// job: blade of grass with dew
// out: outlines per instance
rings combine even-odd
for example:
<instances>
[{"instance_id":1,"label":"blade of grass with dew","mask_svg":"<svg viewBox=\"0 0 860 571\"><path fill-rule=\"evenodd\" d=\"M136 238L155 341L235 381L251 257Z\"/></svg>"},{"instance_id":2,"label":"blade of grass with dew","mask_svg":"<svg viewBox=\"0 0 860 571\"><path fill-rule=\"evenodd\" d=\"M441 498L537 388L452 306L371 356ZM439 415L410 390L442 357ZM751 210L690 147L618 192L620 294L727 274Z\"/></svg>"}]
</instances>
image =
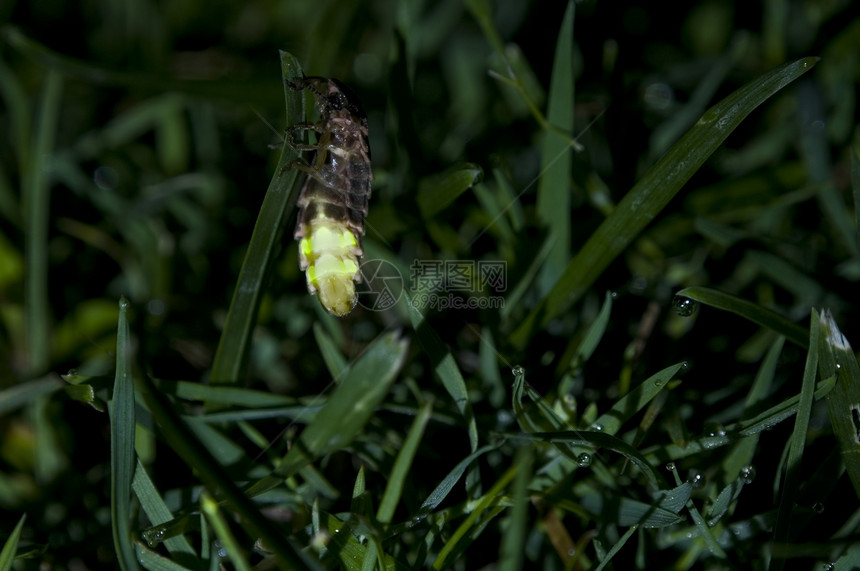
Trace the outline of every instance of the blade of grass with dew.
<instances>
[{"instance_id":1,"label":"blade of grass with dew","mask_svg":"<svg viewBox=\"0 0 860 571\"><path fill-rule=\"evenodd\" d=\"M242 266L213 364L210 377L212 383L235 383L240 379L248 356L252 333L256 320L262 294L283 234L283 228L296 203L291 198L300 188L300 178L297 170L286 168L299 157L297 152L285 142L275 172L265 195ZM287 83L303 78L303 73L297 59L287 52L281 51L280 56L286 106L286 115L288 126L302 122L304 115L304 98L299 91L292 90Z\"/></svg>"},{"instance_id":2,"label":"blade of grass with dew","mask_svg":"<svg viewBox=\"0 0 860 571\"><path fill-rule=\"evenodd\" d=\"M749 113L774 94L814 66L818 59L810 57L796 60L766 73L742 87L709 109L699 120L642 178L624 197L613 212L598 228L567 267L551 291L514 332L511 339L516 347L524 349L536 328L544 326L578 300L604 270L661 211L689 179Z\"/></svg>"},{"instance_id":3,"label":"blade of grass with dew","mask_svg":"<svg viewBox=\"0 0 860 571\"><path fill-rule=\"evenodd\" d=\"M680 370L685 366L683 362L668 367L656 373L647 379L623 397L617 400L610 410L599 417L593 424L602 427L603 433L615 435L623 423L646 406L658 393L666 387L676 374Z\"/></svg>"},{"instance_id":4,"label":"blade of grass with dew","mask_svg":"<svg viewBox=\"0 0 860 571\"><path fill-rule=\"evenodd\" d=\"M426 498L412 519L412 523L416 524L433 512L446 497L461 478L469 466L478 458L489 451L497 449L498 445L493 445L483 446L459 462Z\"/></svg>"},{"instance_id":5,"label":"blade of grass with dew","mask_svg":"<svg viewBox=\"0 0 860 571\"><path fill-rule=\"evenodd\" d=\"M448 169L441 173L424 178L419 181L416 199L424 219L430 218L455 201L460 195L483 179L483 171L477 164L466 163Z\"/></svg>"},{"instance_id":6,"label":"blade of grass with dew","mask_svg":"<svg viewBox=\"0 0 860 571\"><path fill-rule=\"evenodd\" d=\"M626 457L639 469L654 488L662 490L665 486L665 481L661 474L656 470L640 452L619 438L611 435L589 430L590 431L573 431L543 432L514 435L509 436L510 440L514 442L520 441L562 443L570 446L583 447L594 450L603 449L614 451Z\"/></svg>"},{"instance_id":7,"label":"blade of grass with dew","mask_svg":"<svg viewBox=\"0 0 860 571\"><path fill-rule=\"evenodd\" d=\"M819 361L821 378L836 377L836 385L827 398L828 409L832 427L837 440L842 458L856 494L860 497L860 367L849 342L841 332L829 311L825 310L821 312L821 332L820 341L821 345Z\"/></svg>"},{"instance_id":8,"label":"blade of grass with dew","mask_svg":"<svg viewBox=\"0 0 860 571\"><path fill-rule=\"evenodd\" d=\"M571 223L571 196L570 181L572 165L572 150L567 137L560 136L553 130L544 130L541 148L540 178L537 191L537 212L540 222L549 229L549 233L553 240L553 246L544 264L537 275L537 286L541 296L549 291L570 259ZM574 126L573 34L574 26L575 3L571 0L568 4L559 30L551 76L547 113L549 123L564 133L572 133Z\"/></svg>"},{"instance_id":9,"label":"blade of grass with dew","mask_svg":"<svg viewBox=\"0 0 860 571\"><path fill-rule=\"evenodd\" d=\"M360 433L387 393L391 384L396 377L405 359L408 343L392 332L378 337L351 365L343 381L339 384L310 424L303 430L298 440L291 448L275 472L278 480L291 475L297 470L316 459L348 446ZM256 484L254 490L258 492L263 490Z\"/></svg>"},{"instance_id":10,"label":"blade of grass with dew","mask_svg":"<svg viewBox=\"0 0 860 571\"><path fill-rule=\"evenodd\" d=\"M315 322L313 328L313 332L322 357L331 376L336 382L340 380L347 370L348 364L346 360L340 352L334 342L319 322Z\"/></svg>"},{"instance_id":11,"label":"blade of grass with dew","mask_svg":"<svg viewBox=\"0 0 860 571\"><path fill-rule=\"evenodd\" d=\"M30 162L22 173L22 193L25 201L24 210L27 214L25 234L27 310L27 367L30 374L43 373L49 367L50 359L51 340L48 294L48 226L50 202L50 189L51 157L54 151L54 141L57 130L63 83L62 75L54 71L49 71L46 76L38 111L32 150L29 154Z\"/></svg>"},{"instance_id":12,"label":"blade of grass with dew","mask_svg":"<svg viewBox=\"0 0 860 571\"><path fill-rule=\"evenodd\" d=\"M21 516L15 527L9 535L4 543L2 550L0 550L0 571L8 571L12 568L12 564L16 555L22 529L26 518L26 514Z\"/></svg>"},{"instance_id":13,"label":"blade of grass with dew","mask_svg":"<svg viewBox=\"0 0 860 571\"><path fill-rule=\"evenodd\" d=\"M128 318L128 301L123 297L119 303L119 313L117 329L116 366L116 373L112 397L109 403L109 413L111 428L111 519L114 545L121 568L127 571L138 568L132 545L131 532L131 499L135 460L135 394L132 373L132 363L133 359Z\"/></svg>"},{"instance_id":14,"label":"blade of grass with dew","mask_svg":"<svg viewBox=\"0 0 860 571\"><path fill-rule=\"evenodd\" d=\"M260 538L279 560L280 564L292 568L319 568L315 562L307 557L293 545L273 523L262 515L257 507L239 488L217 460L197 439L188 426L175 411L167 398L148 377L144 376L141 385L143 397L155 423L159 426L164 439L182 461L192 468L205 487L225 500L237 514L242 526L251 538Z\"/></svg>"},{"instance_id":15,"label":"blade of grass with dew","mask_svg":"<svg viewBox=\"0 0 860 571\"><path fill-rule=\"evenodd\" d=\"M529 498L528 488L532 473L532 466L534 459L533 450L526 445L518 448L513 464L518 467L512 490L512 498L513 506L510 510L510 514L507 527L502 538L498 565L499 571L515 571L522 568L525 539L527 531L526 524L528 514Z\"/></svg>"},{"instance_id":16,"label":"blade of grass with dew","mask_svg":"<svg viewBox=\"0 0 860 571\"><path fill-rule=\"evenodd\" d=\"M475 417L472 411L471 402L463 377L450 350L446 347L404 290L403 296L412 326L421 345L427 353L436 375L452 398L459 411L467 421L470 449L473 453L478 448L478 434Z\"/></svg>"},{"instance_id":17,"label":"blade of grass with dew","mask_svg":"<svg viewBox=\"0 0 860 571\"><path fill-rule=\"evenodd\" d=\"M402 497L406 480L415 457L421 440L432 412L432 403L427 402L421 406L399 451L387 480L386 486L375 517L379 523L386 524L391 522L397 505Z\"/></svg>"},{"instance_id":18,"label":"blade of grass with dew","mask_svg":"<svg viewBox=\"0 0 860 571\"><path fill-rule=\"evenodd\" d=\"M734 295L703 287L690 287L677 292L676 297L686 298L715 308L731 312L752 322L767 328L783 336L796 345L804 349L808 348L808 331L775 312L752 302L740 298Z\"/></svg>"},{"instance_id":19,"label":"blade of grass with dew","mask_svg":"<svg viewBox=\"0 0 860 571\"><path fill-rule=\"evenodd\" d=\"M152 525L157 526L173 519L173 515L151 480L145 468L138 459L132 486L133 490L140 503L141 507ZM170 553L182 553L196 558L196 552L184 534L164 539L164 545Z\"/></svg>"},{"instance_id":20,"label":"blade of grass with dew","mask_svg":"<svg viewBox=\"0 0 860 571\"><path fill-rule=\"evenodd\" d=\"M751 410L766 399L773 381L777 364L785 342L785 338L781 336L774 341L763 362L747 395L744 406L746 411ZM740 474L744 467L749 465L753 458L759 439L757 435L753 435L738 441L726 455L722 462L722 466L728 480Z\"/></svg>"},{"instance_id":21,"label":"blade of grass with dew","mask_svg":"<svg viewBox=\"0 0 860 571\"><path fill-rule=\"evenodd\" d=\"M751 419L741 421L733 425L725 427L726 435L712 436L705 436L690 440L683 446L672 444L653 446L642 452L649 461L660 462L665 462L691 456L726 445L734 441L768 430L797 412L800 395L795 395ZM827 395L833 390L835 383L834 379L830 378L816 384L814 399L819 400Z\"/></svg>"}]
</instances>

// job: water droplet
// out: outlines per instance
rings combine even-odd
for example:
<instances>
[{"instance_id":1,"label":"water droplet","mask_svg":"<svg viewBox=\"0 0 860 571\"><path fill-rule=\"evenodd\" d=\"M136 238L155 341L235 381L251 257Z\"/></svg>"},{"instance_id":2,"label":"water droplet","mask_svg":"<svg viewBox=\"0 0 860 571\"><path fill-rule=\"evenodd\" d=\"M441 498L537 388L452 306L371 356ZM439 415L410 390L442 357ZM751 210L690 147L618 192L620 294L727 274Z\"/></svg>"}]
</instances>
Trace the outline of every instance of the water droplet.
<instances>
[{"instance_id":1,"label":"water droplet","mask_svg":"<svg viewBox=\"0 0 860 571\"><path fill-rule=\"evenodd\" d=\"M686 369L687 367L688 369L689 365L688 360L687 362L686 360L682 362L682 368Z\"/></svg>"},{"instance_id":2,"label":"water droplet","mask_svg":"<svg viewBox=\"0 0 860 571\"><path fill-rule=\"evenodd\" d=\"M841 369L841 364L837 363L836 366L837 369Z\"/></svg>"},{"instance_id":3,"label":"water droplet","mask_svg":"<svg viewBox=\"0 0 860 571\"><path fill-rule=\"evenodd\" d=\"M708 425L706 429L709 437L722 437L726 436L726 431L722 424L717 423L713 423Z\"/></svg>"},{"instance_id":4,"label":"water droplet","mask_svg":"<svg viewBox=\"0 0 860 571\"><path fill-rule=\"evenodd\" d=\"M676 466L674 462L668 462L665 466L665 468L669 471L674 471L676 470Z\"/></svg>"},{"instance_id":5,"label":"water droplet","mask_svg":"<svg viewBox=\"0 0 860 571\"><path fill-rule=\"evenodd\" d=\"M120 310L127 310L129 305L129 304L128 300L124 297L122 297L119 302L119 306Z\"/></svg>"},{"instance_id":6,"label":"water droplet","mask_svg":"<svg viewBox=\"0 0 860 571\"><path fill-rule=\"evenodd\" d=\"M149 547L154 548L164 540L165 530L164 526L158 526L144 530L141 534L143 538L147 543Z\"/></svg>"},{"instance_id":7,"label":"water droplet","mask_svg":"<svg viewBox=\"0 0 860 571\"><path fill-rule=\"evenodd\" d=\"M689 480L693 488L700 488L704 486L704 480L701 475L692 470Z\"/></svg>"},{"instance_id":8,"label":"water droplet","mask_svg":"<svg viewBox=\"0 0 860 571\"><path fill-rule=\"evenodd\" d=\"M592 462L592 458L590 454L586 453L582 453L577 457L577 462L580 467L586 467L590 466Z\"/></svg>"},{"instance_id":9,"label":"water droplet","mask_svg":"<svg viewBox=\"0 0 860 571\"><path fill-rule=\"evenodd\" d=\"M751 484L755 478L756 475L756 471L755 467L751 465L747 465L742 468L740 474L742 480L747 484Z\"/></svg>"},{"instance_id":10,"label":"water droplet","mask_svg":"<svg viewBox=\"0 0 860 571\"><path fill-rule=\"evenodd\" d=\"M658 379L654 381L654 385L657 387L660 387L664 385L665 381L662 379Z\"/></svg>"},{"instance_id":11,"label":"water droplet","mask_svg":"<svg viewBox=\"0 0 860 571\"><path fill-rule=\"evenodd\" d=\"M603 430L603 426L599 424L594 424L590 427L593 431L602 432Z\"/></svg>"},{"instance_id":12,"label":"water droplet","mask_svg":"<svg viewBox=\"0 0 860 571\"><path fill-rule=\"evenodd\" d=\"M673 308L677 315L684 317L689 317L695 312L698 306L698 302L683 296L676 295L672 301Z\"/></svg>"},{"instance_id":13,"label":"water droplet","mask_svg":"<svg viewBox=\"0 0 860 571\"><path fill-rule=\"evenodd\" d=\"M820 502L816 502L812 507L812 510L819 514L823 513L825 508L824 504Z\"/></svg>"},{"instance_id":14,"label":"water droplet","mask_svg":"<svg viewBox=\"0 0 860 571\"><path fill-rule=\"evenodd\" d=\"M518 378L524 376L524 368L518 365L512 368L511 371L514 376Z\"/></svg>"},{"instance_id":15,"label":"water droplet","mask_svg":"<svg viewBox=\"0 0 860 571\"><path fill-rule=\"evenodd\" d=\"M609 293L611 298L616 298L618 294L617 293L616 291L610 291Z\"/></svg>"}]
</instances>

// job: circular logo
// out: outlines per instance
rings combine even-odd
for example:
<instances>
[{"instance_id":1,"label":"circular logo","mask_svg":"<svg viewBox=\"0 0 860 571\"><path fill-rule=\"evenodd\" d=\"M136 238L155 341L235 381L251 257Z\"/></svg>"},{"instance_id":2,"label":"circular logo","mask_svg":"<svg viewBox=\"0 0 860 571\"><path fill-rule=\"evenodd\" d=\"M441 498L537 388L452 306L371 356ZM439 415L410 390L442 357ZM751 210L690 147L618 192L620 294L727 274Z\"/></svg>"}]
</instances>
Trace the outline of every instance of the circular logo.
<instances>
[{"instance_id":1,"label":"circular logo","mask_svg":"<svg viewBox=\"0 0 860 571\"><path fill-rule=\"evenodd\" d=\"M359 269L361 281L357 286L357 303L369 311L384 311L393 307L399 300L403 292L404 287L402 275L394 265L384 260L378 259L373 259L362 262Z\"/></svg>"}]
</instances>

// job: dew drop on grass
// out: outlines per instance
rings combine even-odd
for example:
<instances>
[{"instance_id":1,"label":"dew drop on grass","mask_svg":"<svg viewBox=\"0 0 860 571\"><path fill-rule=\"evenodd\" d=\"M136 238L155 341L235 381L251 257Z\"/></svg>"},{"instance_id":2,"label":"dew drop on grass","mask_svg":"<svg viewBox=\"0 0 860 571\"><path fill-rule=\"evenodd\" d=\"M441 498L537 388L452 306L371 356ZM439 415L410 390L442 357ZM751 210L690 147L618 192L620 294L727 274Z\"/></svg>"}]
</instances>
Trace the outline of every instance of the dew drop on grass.
<instances>
[{"instance_id":1,"label":"dew drop on grass","mask_svg":"<svg viewBox=\"0 0 860 571\"><path fill-rule=\"evenodd\" d=\"M695 312L698 306L698 302L686 297L676 295L672 301L673 308L677 315L684 317L689 317Z\"/></svg>"},{"instance_id":2,"label":"dew drop on grass","mask_svg":"<svg viewBox=\"0 0 860 571\"><path fill-rule=\"evenodd\" d=\"M523 376L524 374L524 368L518 365L512 368L511 371L514 376L518 378Z\"/></svg>"},{"instance_id":3,"label":"dew drop on grass","mask_svg":"<svg viewBox=\"0 0 860 571\"><path fill-rule=\"evenodd\" d=\"M756 468L750 465L748 465L741 468L740 475L745 484L751 484L755 478L756 474Z\"/></svg>"},{"instance_id":4,"label":"dew drop on grass","mask_svg":"<svg viewBox=\"0 0 860 571\"><path fill-rule=\"evenodd\" d=\"M577 462L580 467L586 467L590 466L592 462L592 458L590 454L586 453L581 453L577 458Z\"/></svg>"},{"instance_id":5,"label":"dew drop on grass","mask_svg":"<svg viewBox=\"0 0 860 571\"><path fill-rule=\"evenodd\" d=\"M820 502L816 502L812 507L812 510L818 514L822 514L823 513L825 508L824 504Z\"/></svg>"},{"instance_id":6,"label":"dew drop on grass","mask_svg":"<svg viewBox=\"0 0 860 571\"><path fill-rule=\"evenodd\" d=\"M674 462L668 462L665 466L665 468L669 471L674 471L676 470L676 466Z\"/></svg>"},{"instance_id":7,"label":"dew drop on grass","mask_svg":"<svg viewBox=\"0 0 860 571\"><path fill-rule=\"evenodd\" d=\"M657 387L659 387L663 386L664 382L664 380L660 379L658 379L654 381L654 385Z\"/></svg>"},{"instance_id":8,"label":"dew drop on grass","mask_svg":"<svg viewBox=\"0 0 860 571\"><path fill-rule=\"evenodd\" d=\"M594 424L590 427L593 431L602 432L603 430L603 426L599 424Z\"/></svg>"}]
</instances>

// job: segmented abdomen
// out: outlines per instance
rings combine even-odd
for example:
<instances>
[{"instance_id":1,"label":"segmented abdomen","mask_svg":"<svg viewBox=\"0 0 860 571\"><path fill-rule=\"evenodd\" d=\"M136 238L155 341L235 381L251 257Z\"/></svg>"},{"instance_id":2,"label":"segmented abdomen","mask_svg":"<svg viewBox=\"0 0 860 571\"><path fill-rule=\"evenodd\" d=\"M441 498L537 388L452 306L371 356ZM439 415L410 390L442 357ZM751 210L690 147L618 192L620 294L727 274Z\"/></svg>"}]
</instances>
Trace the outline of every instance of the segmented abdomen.
<instances>
[{"instance_id":1,"label":"segmented abdomen","mask_svg":"<svg viewBox=\"0 0 860 571\"><path fill-rule=\"evenodd\" d=\"M336 316L344 316L352 310L356 302L355 282L360 281L359 261L363 253L361 243L371 190L372 175L366 116L357 99L346 86L334 79L311 77L292 85L296 89L310 89L314 95L321 119L316 123L296 127L317 132L319 141L314 145L295 145L300 149L313 150L314 154L309 164L297 166L309 174L298 200L300 211L294 237L299 240L300 266L306 273L309 292L318 295L323 306Z\"/></svg>"}]
</instances>

